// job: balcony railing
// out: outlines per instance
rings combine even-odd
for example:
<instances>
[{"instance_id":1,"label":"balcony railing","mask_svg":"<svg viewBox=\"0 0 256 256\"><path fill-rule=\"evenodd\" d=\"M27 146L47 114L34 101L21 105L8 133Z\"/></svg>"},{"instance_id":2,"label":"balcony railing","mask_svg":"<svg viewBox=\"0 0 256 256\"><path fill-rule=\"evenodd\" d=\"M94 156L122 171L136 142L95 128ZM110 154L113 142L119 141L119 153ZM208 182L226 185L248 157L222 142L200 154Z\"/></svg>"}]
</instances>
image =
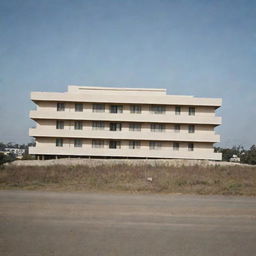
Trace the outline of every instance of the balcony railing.
<instances>
[{"instance_id":1,"label":"balcony railing","mask_svg":"<svg viewBox=\"0 0 256 256\"><path fill-rule=\"evenodd\" d=\"M140 130L142 131L120 131L98 130L87 129L81 130L58 129L36 128L31 128L29 131L29 135L35 137L52 137L75 138L85 138L92 139L90 138L101 139L107 139L130 140L148 140L171 141L175 141L198 142L210 142L214 143L220 141L220 136L216 135L214 131L206 133L200 133L200 131L193 133L187 133L183 132L177 133L173 131L156 132L146 131Z\"/></svg>"},{"instance_id":2,"label":"balcony railing","mask_svg":"<svg viewBox=\"0 0 256 256\"><path fill-rule=\"evenodd\" d=\"M221 117L208 115L201 115L199 114L194 116L184 115L178 115L167 113L163 115L155 115L151 113L144 113L139 115L130 113L120 113L114 114L106 112L105 113L89 112L91 111L83 112L58 112L53 110L49 111L43 110L37 111L30 111L30 118L35 119L42 119L75 120L82 120L103 121L136 122L147 122L168 123L191 124L200 124L221 125Z\"/></svg>"},{"instance_id":3,"label":"balcony railing","mask_svg":"<svg viewBox=\"0 0 256 256\"><path fill-rule=\"evenodd\" d=\"M128 95L124 93L123 95L109 95L103 94L105 95L95 94L80 94L64 93L42 92L31 92L31 100L36 101L52 101L59 102L57 101L66 102L91 102L104 103L108 103L137 104L141 104L142 99L141 96L135 95ZM155 104L176 105L199 106L210 106L217 107L221 106L222 100L219 98L199 98L190 96L164 95L157 95L159 96L151 95L145 95L143 98L143 104Z\"/></svg>"},{"instance_id":4,"label":"balcony railing","mask_svg":"<svg viewBox=\"0 0 256 256\"><path fill-rule=\"evenodd\" d=\"M123 148L119 149L99 148L86 147L84 148L65 148L50 146L52 147L42 147L36 146L38 147L29 147L29 154L50 155L61 155L72 156L70 155L79 156L101 156L124 157L132 157L137 158L135 157L154 158L169 158L192 159L198 159L219 160L223 159L221 153L204 152L190 151L185 152L173 151L171 147L166 149L153 150L147 149L135 149Z\"/></svg>"}]
</instances>

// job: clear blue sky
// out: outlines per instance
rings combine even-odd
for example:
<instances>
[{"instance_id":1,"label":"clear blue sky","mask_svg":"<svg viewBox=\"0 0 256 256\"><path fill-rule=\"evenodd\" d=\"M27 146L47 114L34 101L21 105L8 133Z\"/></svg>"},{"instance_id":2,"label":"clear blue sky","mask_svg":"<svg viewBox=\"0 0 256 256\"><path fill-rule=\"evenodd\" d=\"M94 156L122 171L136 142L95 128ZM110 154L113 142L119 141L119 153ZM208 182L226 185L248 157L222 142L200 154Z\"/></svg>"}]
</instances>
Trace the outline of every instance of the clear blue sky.
<instances>
[{"instance_id":1,"label":"clear blue sky","mask_svg":"<svg viewBox=\"0 0 256 256\"><path fill-rule=\"evenodd\" d=\"M68 84L99 86L141 87L167 88L169 94L185 94L203 97L223 97L223 106L217 113L223 117L223 125L216 130L221 136L221 147L241 144L247 147L256 142L256 1L236 0L153 0L89 0L37 0L0 0L0 141L24 143L29 142L28 128L34 125L27 115L34 105L29 99L30 91L65 91Z\"/></svg>"}]
</instances>

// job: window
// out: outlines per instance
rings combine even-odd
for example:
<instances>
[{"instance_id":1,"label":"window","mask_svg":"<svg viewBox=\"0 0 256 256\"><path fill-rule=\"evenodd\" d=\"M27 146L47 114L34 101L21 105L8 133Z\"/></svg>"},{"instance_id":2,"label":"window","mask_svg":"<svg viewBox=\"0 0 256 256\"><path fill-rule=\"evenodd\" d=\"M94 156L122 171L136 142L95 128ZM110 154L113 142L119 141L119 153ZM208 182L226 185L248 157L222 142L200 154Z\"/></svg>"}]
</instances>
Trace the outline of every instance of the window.
<instances>
[{"instance_id":1,"label":"window","mask_svg":"<svg viewBox=\"0 0 256 256\"><path fill-rule=\"evenodd\" d=\"M178 151L179 149L179 143L178 142L174 142L173 145L173 149L174 151Z\"/></svg>"},{"instance_id":2,"label":"window","mask_svg":"<svg viewBox=\"0 0 256 256\"><path fill-rule=\"evenodd\" d=\"M129 148L132 149L136 149L140 148L140 141L129 141Z\"/></svg>"},{"instance_id":3,"label":"window","mask_svg":"<svg viewBox=\"0 0 256 256\"><path fill-rule=\"evenodd\" d=\"M56 129L64 129L64 121L60 120L57 120L56 123Z\"/></svg>"},{"instance_id":4,"label":"window","mask_svg":"<svg viewBox=\"0 0 256 256\"><path fill-rule=\"evenodd\" d=\"M65 111L65 103L62 103L58 102L57 105L57 111Z\"/></svg>"},{"instance_id":5,"label":"window","mask_svg":"<svg viewBox=\"0 0 256 256\"><path fill-rule=\"evenodd\" d=\"M82 139L74 139L74 147L82 147Z\"/></svg>"},{"instance_id":6,"label":"window","mask_svg":"<svg viewBox=\"0 0 256 256\"><path fill-rule=\"evenodd\" d=\"M123 113L123 106L121 105L111 105L110 108L110 113Z\"/></svg>"},{"instance_id":7,"label":"window","mask_svg":"<svg viewBox=\"0 0 256 256\"><path fill-rule=\"evenodd\" d=\"M92 129L95 130L104 130L105 125L103 121L93 121L92 124Z\"/></svg>"},{"instance_id":8,"label":"window","mask_svg":"<svg viewBox=\"0 0 256 256\"><path fill-rule=\"evenodd\" d=\"M139 114L141 113L141 106L139 105L131 105L130 108L130 113L134 113Z\"/></svg>"},{"instance_id":9,"label":"window","mask_svg":"<svg viewBox=\"0 0 256 256\"><path fill-rule=\"evenodd\" d=\"M104 140L92 140L92 147L95 148L103 148L104 146Z\"/></svg>"},{"instance_id":10,"label":"window","mask_svg":"<svg viewBox=\"0 0 256 256\"><path fill-rule=\"evenodd\" d=\"M130 123L129 126L129 130L132 131L141 131L141 124L137 123Z\"/></svg>"},{"instance_id":11,"label":"window","mask_svg":"<svg viewBox=\"0 0 256 256\"><path fill-rule=\"evenodd\" d=\"M176 106L175 109L175 115L180 115L181 111L181 107L180 106Z\"/></svg>"},{"instance_id":12,"label":"window","mask_svg":"<svg viewBox=\"0 0 256 256\"><path fill-rule=\"evenodd\" d=\"M160 149L161 147L161 142L155 141L150 141L149 144L149 148L152 149Z\"/></svg>"},{"instance_id":13,"label":"window","mask_svg":"<svg viewBox=\"0 0 256 256\"><path fill-rule=\"evenodd\" d=\"M75 121L74 125L74 129L77 130L82 130L83 128L83 122L81 121Z\"/></svg>"},{"instance_id":14,"label":"window","mask_svg":"<svg viewBox=\"0 0 256 256\"><path fill-rule=\"evenodd\" d=\"M188 143L188 151L194 151L194 144L192 143Z\"/></svg>"},{"instance_id":15,"label":"window","mask_svg":"<svg viewBox=\"0 0 256 256\"><path fill-rule=\"evenodd\" d=\"M189 115L193 115L194 117L195 113L195 107L189 107Z\"/></svg>"},{"instance_id":16,"label":"window","mask_svg":"<svg viewBox=\"0 0 256 256\"><path fill-rule=\"evenodd\" d=\"M155 124L151 124L151 131L154 132L163 132L165 129L165 125L164 124L160 124L154 123Z\"/></svg>"},{"instance_id":17,"label":"window","mask_svg":"<svg viewBox=\"0 0 256 256\"><path fill-rule=\"evenodd\" d=\"M180 125L179 124L175 124L174 127L174 131L177 133L181 132L180 131Z\"/></svg>"},{"instance_id":18,"label":"window","mask_svg":"<svg viewBox=\"0 0 256 256\"><path fill-rule=\"evenodd\" d=\"M75 112L82 112L83 110L83 103L75 103Z\"/></svg>"},{"instance_id":19,"label":"window","mask_svg":"<svg viewBox=\"0 0 256 256\"><path fill-rule=\"evenodd\" d=\"M63 147L63 139L61 138L56 138L56 147Z\"/></svg>"},{"instance_id":20,"label":"window","mask_svg":"<svg viewBox=\"0 0 256 256\"><path fill-rule=\"evenodd\" d=\"M165 110L165 106L159 105L153 105L150 107L150 111L155 114L165 114L166 108Z\"/></svg>"},{"instance_id":21,"label":"window","mask_svg":"<svg viewBox=\"0 0 256 256\"><path fill-rule=\"evenodd\" d=\"M103 104L95 103L94 105L93 103L92 110L94 112L105 112L105 104Z\"/></svg>"},{"instance_id":22,"label":"window","mask_svg":"<svg viewBox=\"0 0 256 256\"><path fill-rule=\"evenodd\" d=\"M193 125L189 125L188 128L188 132L190 133L194 133L195 131L195 126Z\"/></svg>"},{"instance_id":23,"label":"window","mask_svg":"<svg viewBox=\"0 0 256 256\"><path fill-rule=\"evenodd\" d=\"M110 131L121 131L122 127L121 123L110 123Z\"/></svg>"},{"instance_id":24,"label":"window","mask_svg":"<svg viewBox=\"0 0 256 256\"><path fill-rule=\"evenodd\" d=\"M112 140L110 141L109 142L109 147L110 149L114 149L121 148L121 142L120 141L116 141Z\"/></svg>"}]
</instances>

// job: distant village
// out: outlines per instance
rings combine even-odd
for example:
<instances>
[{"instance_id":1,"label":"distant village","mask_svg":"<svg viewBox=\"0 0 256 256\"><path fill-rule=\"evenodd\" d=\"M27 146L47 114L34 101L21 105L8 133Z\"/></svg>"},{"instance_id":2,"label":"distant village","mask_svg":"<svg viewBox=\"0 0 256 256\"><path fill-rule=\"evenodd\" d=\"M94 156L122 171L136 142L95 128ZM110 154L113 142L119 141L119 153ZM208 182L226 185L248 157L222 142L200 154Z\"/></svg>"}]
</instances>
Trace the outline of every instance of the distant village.
<instances>
[{"instance_id":1,"label":"distant village","mask_svg":"<svg viewBox=\"0 0 256 256\"><path fill-rule=\"evenodd\" d=\"M0 142L0 154L3 154L7 156L11 156L16 159L23 159L24 156L28 154L28 147L32 145L33 145L33 143L23 144L18 144L10 142L5 144L5 143Z\"/></svg>"}]
</instances>

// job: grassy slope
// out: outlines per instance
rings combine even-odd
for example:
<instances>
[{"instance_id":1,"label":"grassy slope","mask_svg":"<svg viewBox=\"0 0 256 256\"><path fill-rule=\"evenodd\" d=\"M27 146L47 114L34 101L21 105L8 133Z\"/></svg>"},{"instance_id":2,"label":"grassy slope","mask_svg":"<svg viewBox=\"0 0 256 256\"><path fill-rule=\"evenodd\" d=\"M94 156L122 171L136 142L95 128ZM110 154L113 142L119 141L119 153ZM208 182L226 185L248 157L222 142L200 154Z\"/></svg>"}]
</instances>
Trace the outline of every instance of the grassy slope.
<instances>
[{"instance_id":1,"label":"grassy slope","mask_svg":"<svg viewBox=\"0 0 256 256\"><path fill-rule=\"evenodd\" d=\"M31 189L50 190L73 191L95 191L128 192L176 193L193 194L213 194L236 195L256 195L256 168L241 166L212 166L204 167L200 166L184 167L160 167L144 166L140 167L124 165L88 167L89 166L65 166L57 165L55 166L42 167L16 166L10 166L0 169L0 189ZM153 177L153 182L147 182L147 177Z\"/></svg>"}]
</instances>

